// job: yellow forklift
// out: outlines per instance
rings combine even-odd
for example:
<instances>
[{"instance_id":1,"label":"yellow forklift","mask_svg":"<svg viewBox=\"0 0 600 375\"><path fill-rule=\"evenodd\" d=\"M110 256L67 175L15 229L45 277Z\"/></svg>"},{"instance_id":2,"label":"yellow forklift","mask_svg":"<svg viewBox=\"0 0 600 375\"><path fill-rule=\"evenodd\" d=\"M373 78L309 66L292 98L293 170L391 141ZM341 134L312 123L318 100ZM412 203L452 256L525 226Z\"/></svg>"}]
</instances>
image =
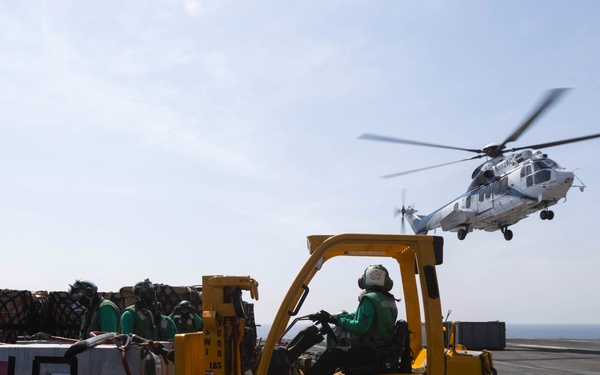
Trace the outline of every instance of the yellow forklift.
<instances>
[{"instance_id":1,"label":"yellow forklift","mask_svg":"<svg viewBox=\"0 0 600 375\"><path fill-rule=\"evenodd\" d=\"M433 375L444 374L496 374L493 364L491 351L470 351L455 342L453 323L449 325L449 332L445 332L436 269L443 261L443 238L435 236L368 234L342 234L333 236L317 235L308 237L308 248L310 255L289 289L280 306L253 370L254 375L275 375L272 362L278 354L284 334L288 331L290 319L297 315L309 292L309 285L316 273L320 271L324 263L335 257L387 257L397 260L400 273L406 316L405 328L409 331L409 340L385 349L395 351L395 364L376 364L366 373L373 374L412 373ZM248 276L204 276L203 281L203 310L204 332L175 335L175 375L240 375L244 372L241 347L246 319L241 298L241 290L249 290L253 299L258 299L258 283ZM308 318L316 322L310 327L317 339L311 345L323 339L323 335L333 333L328 324L319 320L319 314L311 314ZM307 335L305 330L285 349L289 363L295 361L300 353L296 349L305 345ZM291 366L290 373L297 374L302 371L302 366ZM292 345L302 340L302 345Z\"/></svg>"}]
</instances>

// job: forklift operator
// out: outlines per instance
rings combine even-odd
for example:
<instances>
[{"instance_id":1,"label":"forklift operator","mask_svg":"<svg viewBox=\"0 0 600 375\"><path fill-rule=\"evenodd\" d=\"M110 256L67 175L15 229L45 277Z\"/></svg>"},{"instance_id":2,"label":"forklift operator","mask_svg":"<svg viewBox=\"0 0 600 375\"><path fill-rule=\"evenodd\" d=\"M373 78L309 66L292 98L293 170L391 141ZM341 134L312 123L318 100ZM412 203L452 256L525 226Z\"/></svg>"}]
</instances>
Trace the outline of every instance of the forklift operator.
<instances>
[{"instance_id":1,"label":"forklift operator","mask_svg":"<svg viewBox=\"0 0 600 375\"><path fill-rule=\"evenodd\" d=\"M387 269L381 265L371 265L365 269L364 273L358 280L358 286L365 291L359 298L359 304L355 314L340 314L327 316L327 321L350 333L351 337L351 347L337 347L325 350L306 375L332 375L339 368L367 365L376 362L376 349L390 344L395 331L395 325L398 313L395 297L390 293L394 283L390 278Z\"/></svg>"}]
</instances>

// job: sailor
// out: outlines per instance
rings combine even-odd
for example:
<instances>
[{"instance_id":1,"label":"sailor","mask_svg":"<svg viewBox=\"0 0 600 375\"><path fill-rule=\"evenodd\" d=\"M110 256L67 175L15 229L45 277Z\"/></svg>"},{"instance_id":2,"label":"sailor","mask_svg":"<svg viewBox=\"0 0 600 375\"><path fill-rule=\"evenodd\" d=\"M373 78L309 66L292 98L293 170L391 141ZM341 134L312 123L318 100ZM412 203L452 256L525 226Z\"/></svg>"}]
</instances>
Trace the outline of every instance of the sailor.
<instances>
[{"instance_id":1,"label":"sailor","mask_svg":"<svg viewBox=\"0 0 600 375\"><path fill-rule=\"evenodd\" d=\"M174 321L177 328L178 333L184 333L202 331L202 324L203 326L202 318L196 313L195 313L193 305L187 300L182 300L177 307L173 311L170 316Z\"/></svg>"},{"instance_id":2,"label":"sailor","mask_svg":"<svg viewBox=\"0 0 600 375\"><path fill-rule=\"evenodd\" d=\"M327 321L351 334L351 347L336 347L325 350L312 367L308 370L307 375L332 375L337 368L366 365L376 362L376 349L390 344L395 331L395 325L398 313L395 297L390 293L393 283L386 268L381 265L371 265L365 269L364 273L358 280L358 286L366 292L359 297L359 306L354 314L343 313L335 315L328 315Z\"/></svg>"},{"instance_id":3,"label":"sailor","mask_svg":"<svg viewBox=\"0 0 600 375\"><path fill-rule=\"evenodd\" d=\"M156 341L173 341L176 333L177 335L177 328L173 320L168 316L162 315L162 303L158 302L155 309L152 310L154 322L157 331L156 334Z\"/></svg>"},{"instance_id":4,"label":"sailor","mask_svg":"<svg viewBox=\"0 0 600 375\"><path fill-rule=\"evenodd\" d=\"M150 340L156 340L157 334L153 316L151 309L155 309L158 302L156 298L156 294L153 283L148 278L137 283L132 287L132 291L136 298L134 304L127 307L121 316L121 327L123 335L132 333Z\"/></svg>"},{"instance_id":5,"label":"sailor","mask_svg":"<svg viewBox=\"0 0 600 375\"><path fill-rule=\"evenodd\" d=\"M73 301L86 309L81 322L79 339L86 339L90 337L90 332L118 332L120 328L120 310L116 304L98 294L98 288L93 282L85 280L76 280L69 288L69 295Z\"/></svg>"}]
</instances>

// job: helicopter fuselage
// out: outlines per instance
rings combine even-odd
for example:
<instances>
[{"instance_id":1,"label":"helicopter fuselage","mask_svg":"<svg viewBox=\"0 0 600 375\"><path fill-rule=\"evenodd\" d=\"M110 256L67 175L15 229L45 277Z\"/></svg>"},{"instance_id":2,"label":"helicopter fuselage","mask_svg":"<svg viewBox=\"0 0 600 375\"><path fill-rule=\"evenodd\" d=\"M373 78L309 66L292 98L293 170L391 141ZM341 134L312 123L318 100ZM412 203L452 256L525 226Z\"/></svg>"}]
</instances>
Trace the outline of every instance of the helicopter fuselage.
<instances>
[{"instance_id":1,"label":"helicopter fuselage","mask_svg":"<svg viewBox=\"0 0 600 375\"><path fill-rule=\"evenodd\" d=\"M513 234L507 228L537 211L544 211L539 215L544 219L552 219L555 214L547 209L565 197L574 182L575 174L563 168L540 151L526 150L507 156L500 156L484 163L474 171L474 178L467 192L429 215L422 217L417 216L415 210L409 207L404 214L416 234L425 234L430 230L440 228L445 231L458 232L459 239L463 239L467 234L475 229L492 232L500 229L509 241Z\"/></svg>"},{"instance_id":2,"label":"helicopter fuselage","mask_svg":"<svg viewBox=\"0 0 600 375\"><path fill-rule=\"evenodd\" d=\"M508 144L517 141L546 110L554 105L561 96L570 89L564 88L556 88L548 91L543 99L525 119L501 143L490 143L481 149L460 147L366 133L358 138L391 143L464 151L476 154L464 159L381 176L383 178L391 178L485 157L489 159L477 167L471 175L472 181L465 193L451 202L427 216L418 216L414 208L409 207L395 210L395 215L401 213L417 234L424 234L433 229L440 228L445 231L457 232L458 238L463 241L467 234L475 229L490 231L501 230L506 240L511 240L514 234L507 228L539 210L541 220L553 220L554 212L547 209L565 197L576 177L573 172L561 167L539 150L552 147L600 138L600 133L561 140L508 148ZM586 186L582 184L579 187L582 192Z\"/></svg>"}]
</instances>

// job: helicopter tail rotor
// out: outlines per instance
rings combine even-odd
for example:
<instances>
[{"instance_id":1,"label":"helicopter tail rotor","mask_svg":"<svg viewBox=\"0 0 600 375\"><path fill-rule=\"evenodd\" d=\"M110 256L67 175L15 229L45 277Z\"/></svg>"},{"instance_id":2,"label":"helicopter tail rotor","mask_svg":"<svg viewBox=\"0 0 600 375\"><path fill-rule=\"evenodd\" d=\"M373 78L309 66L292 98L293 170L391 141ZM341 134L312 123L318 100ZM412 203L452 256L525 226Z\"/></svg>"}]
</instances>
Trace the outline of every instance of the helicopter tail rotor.
<instances>
[{"instance_id":1,"label":"helicopter tail rotor","mask_svg":"<svg viewBox=\"0 0 600 375\"><path fill-rule=\"evenodd\" d=\"M406 233L405 226L405 218L404 216L407 211L406 212L405 204L406 192L406 188L403 188L401 192L402 196L402 207L401 209L395 208L394 211L394 217L396 217L401 214L401 234L405 234Z\"/></svg>"},{"instance_id":2,"label":"helicopter tail rotor","mask_svg":"<svg viewBox=\"0 0 600 375\"><path fill-rule=\"evenodd\" d=\"M406 212L404 205L403 205L401 209L395 208L394 211L394 217L396 217L399 215L401 215L401 234L405 234L406 233L405 226L405 220L404 215Z\"/></svg>"}]
</instances>

